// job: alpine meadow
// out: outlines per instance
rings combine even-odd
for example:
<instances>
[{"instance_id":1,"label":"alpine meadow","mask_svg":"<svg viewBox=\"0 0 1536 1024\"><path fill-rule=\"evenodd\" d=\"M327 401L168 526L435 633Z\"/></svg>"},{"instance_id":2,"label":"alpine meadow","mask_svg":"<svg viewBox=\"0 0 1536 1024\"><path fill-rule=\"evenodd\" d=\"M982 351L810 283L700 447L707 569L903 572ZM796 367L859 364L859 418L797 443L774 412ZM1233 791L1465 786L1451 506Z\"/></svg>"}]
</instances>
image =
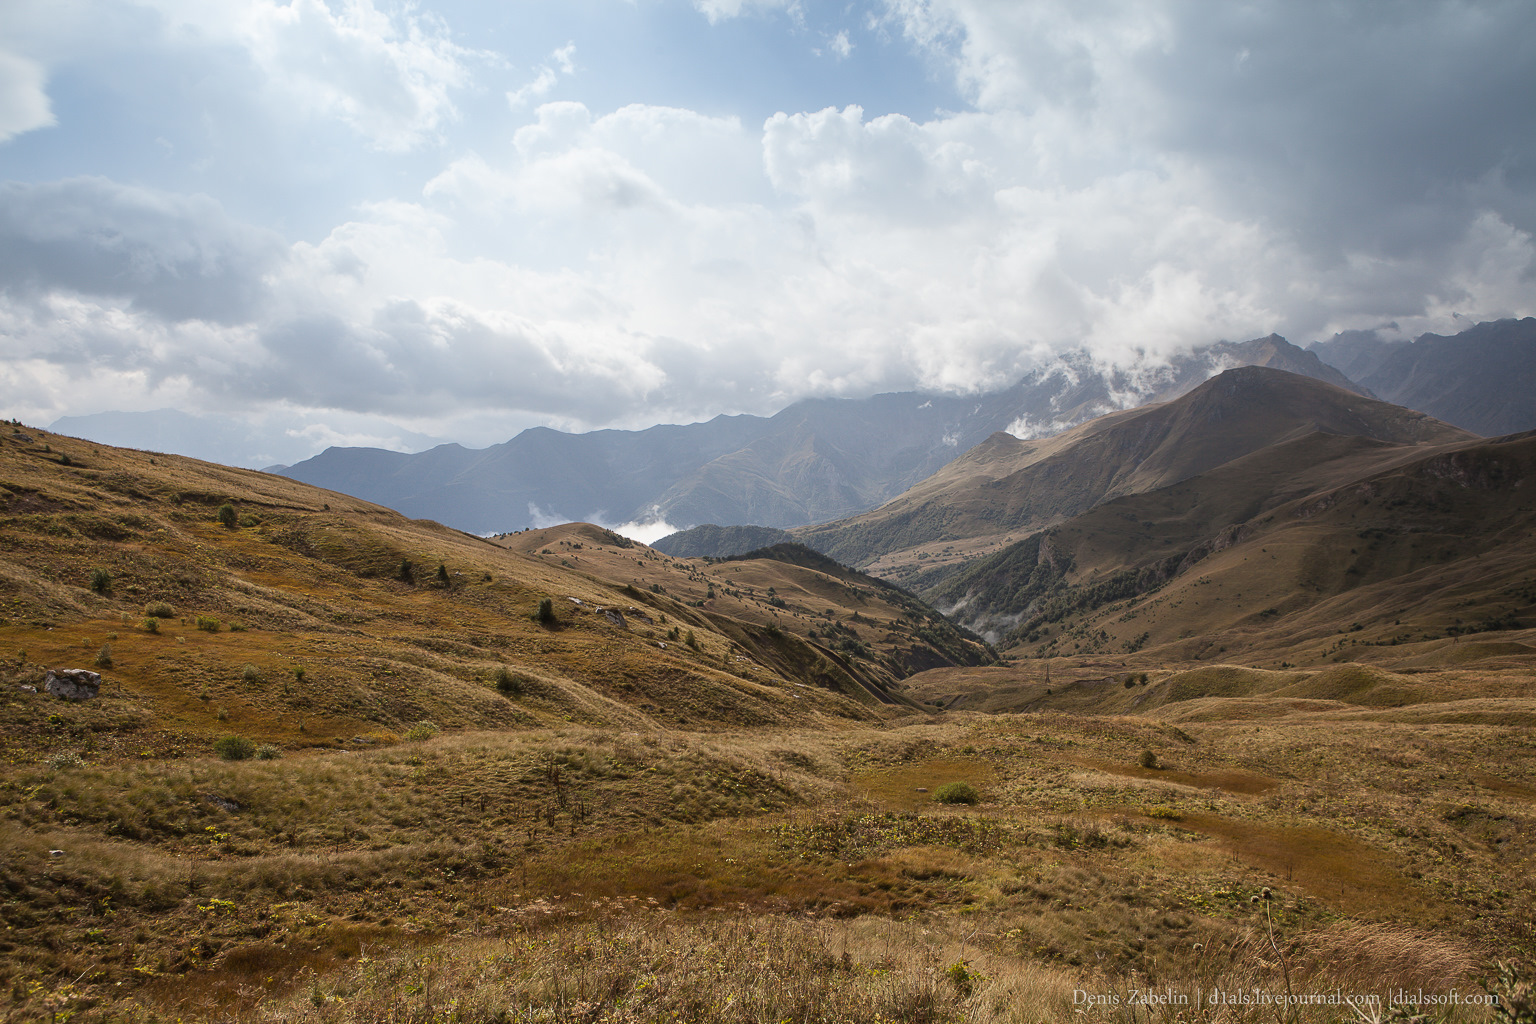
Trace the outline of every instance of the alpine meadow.
<instances>
[{"instance_id":1,"label":"alpine meadow","mask_svg":"<svg viewBox=\"0 0 1536 1024\"><path fill-rule=\"evenodd\" d=\"M1536 1024L1536 5L1498 0L1309 4L1175 0L225 0L4 0L0 34L0 1024Z\"/></svg>"}]
</instances>

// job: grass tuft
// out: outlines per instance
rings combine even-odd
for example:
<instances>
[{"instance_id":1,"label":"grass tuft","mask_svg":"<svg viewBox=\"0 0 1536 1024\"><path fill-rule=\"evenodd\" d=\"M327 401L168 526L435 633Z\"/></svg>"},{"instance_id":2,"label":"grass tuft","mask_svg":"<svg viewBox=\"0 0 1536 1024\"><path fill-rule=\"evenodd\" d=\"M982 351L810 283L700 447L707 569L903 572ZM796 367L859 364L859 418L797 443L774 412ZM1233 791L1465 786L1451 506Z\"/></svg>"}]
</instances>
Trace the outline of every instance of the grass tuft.
<instances>
[{"instance_id":1,"label":"grass tuft","mask_svg":"<svg viewBox=\"0 0 1536 1024\"><path fill-rule=\"evenodd\" d=\"M974 805L980 803L980 794L972 784L962 781L957 781L940 786L934 793L935 802L947 804L963 804Z\"/></svg>"},{"instance_id":2,"label":"grass tuft","mask_svg":"<svg viewBox=\"0 0 1536 1024\"><path fill-rule=\"evenodd\" d=\"M215 753L223 760L230 761L241 761L251 759L256 753L257 749L255 744L248 738L236 735L227 735L216 740L213 745Z\"/></svg>"}]
</instances>

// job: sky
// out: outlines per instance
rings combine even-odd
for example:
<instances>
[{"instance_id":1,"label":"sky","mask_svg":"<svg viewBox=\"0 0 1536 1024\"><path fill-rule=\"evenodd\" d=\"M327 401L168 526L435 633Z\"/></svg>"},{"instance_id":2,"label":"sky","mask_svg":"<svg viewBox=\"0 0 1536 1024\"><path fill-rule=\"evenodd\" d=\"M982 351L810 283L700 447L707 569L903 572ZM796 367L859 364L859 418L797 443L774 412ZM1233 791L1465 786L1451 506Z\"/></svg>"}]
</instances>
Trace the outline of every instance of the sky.
<instances>
[{"instance_id":1,"label":"sky","mask_svg":"<svg viewBox=\"0 0 1536 1024\"><path fill-rule=\"evenodd\" d=\"M1352 328L1408 337L1536 311L1536 3L1510 2L1264 2L935 0L0 0L0 413L42 426L64 417L177 409L191 453L244 465L295 461L335 443L417 450L442 439L483 447L540 423L569 431L701 420L720 413L771 413L804 396L996 389L1069 350L1085 350L1104 366L1152 363L1206 343L1280 333L1301 345Z\"/></svg>"}]
</instances>

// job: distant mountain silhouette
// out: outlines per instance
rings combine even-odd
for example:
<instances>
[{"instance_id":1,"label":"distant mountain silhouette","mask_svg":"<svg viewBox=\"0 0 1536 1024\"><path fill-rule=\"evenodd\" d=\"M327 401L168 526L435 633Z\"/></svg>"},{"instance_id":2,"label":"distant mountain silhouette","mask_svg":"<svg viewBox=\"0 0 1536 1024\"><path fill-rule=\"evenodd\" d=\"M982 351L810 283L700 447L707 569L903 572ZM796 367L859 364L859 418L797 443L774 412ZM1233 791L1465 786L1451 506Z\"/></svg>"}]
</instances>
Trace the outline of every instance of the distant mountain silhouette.
<instances>
[{"instance_id":1,"label":"distant mountain silhouette","mask_svg":"<svg viewBox=\"0 0 1536 1024\"><path fill-rule=\"evenodd\" d=\"M1132 373L1099 367L1080 352L1001 391L969 396L893 393L862 399L815 399L798 402L772 417L720 416L705 423L573 434L534 428L500 445L477 451L450 444L412 455L374 449L334 448L280 471L289 477L384 504L417 518L431 518L473 533L504 532L555 521L587 520L613 524L662 521L682 527L700 524L794 527L853 516L897 496L998 431L1040 436L1054 433L1133 402L1161 401L1187 392L1226 367L1257 364L1287 369L1349 389L1356 386L1314 355L1273 336L1242 343L1219 343L1160 366Z\"/></svg>"},{"instance_id":2,"label":"distant mountain silhouette","mask_svg":"<svg viewBox=\"0 0 1536 1024\"><path fill-rule=\"evenodd\" d=\"M1411 342L1389 342L1374 331L1348 331L1311 347L1314 353L1385 400L1424 412L1448 423L1491 437L1536 428L1536 318L1482 322L1452 337L1426 334Z\"/></svg>"}]
</instances>

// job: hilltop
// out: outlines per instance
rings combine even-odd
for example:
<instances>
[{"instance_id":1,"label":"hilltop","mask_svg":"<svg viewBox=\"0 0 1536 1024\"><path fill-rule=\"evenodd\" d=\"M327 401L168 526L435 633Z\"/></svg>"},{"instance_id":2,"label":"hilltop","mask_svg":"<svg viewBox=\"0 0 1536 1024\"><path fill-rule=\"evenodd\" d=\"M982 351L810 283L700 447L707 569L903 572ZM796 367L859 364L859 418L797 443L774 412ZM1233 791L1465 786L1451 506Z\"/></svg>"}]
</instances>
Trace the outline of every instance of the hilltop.
<instances>
[{"instance_id":1,"label":"hilltop","mask_svg":"<svg viewBox=\"0 0 1536 1024\"><path fill-rule=\"evenodd\" d=\"M1448 666L1496 653L1525 656L1536 636L1536 511L1527 492L1536 470L1536 433L1420 447L1317 432L1271 447L1168 487L1119 498L964 567L930 595L968 622L1006 634L1009 642L1040 656L1064 653L1132 655L1160 663L1231 659L1276 666L1359 660L1401 665Z\"/></svg>"}]
</instances>

